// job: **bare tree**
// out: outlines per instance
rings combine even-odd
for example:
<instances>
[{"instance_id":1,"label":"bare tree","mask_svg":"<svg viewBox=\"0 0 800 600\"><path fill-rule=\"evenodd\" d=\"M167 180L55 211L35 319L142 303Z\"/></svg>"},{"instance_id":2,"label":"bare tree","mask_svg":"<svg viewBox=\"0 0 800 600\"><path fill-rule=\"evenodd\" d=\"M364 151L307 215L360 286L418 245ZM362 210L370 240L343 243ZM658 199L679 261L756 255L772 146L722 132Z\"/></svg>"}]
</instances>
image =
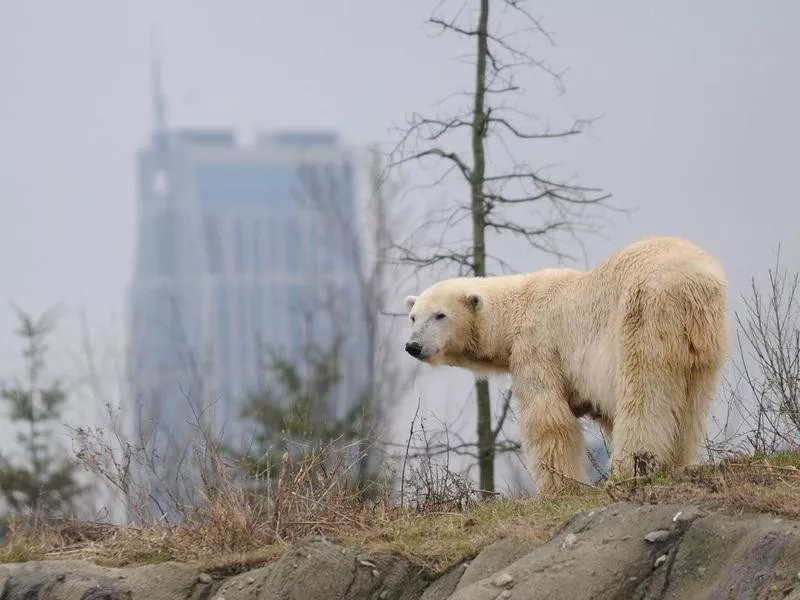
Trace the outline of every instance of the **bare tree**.
<instances>
[{"instance_id":1,"label":"bare tree","mask_svg":"<svg viewBox=\"0 0 800 600\"><path fill-rule=\"evenodd\" d=\"M162 373L144 379L137 366L137 357L125 356L119 364L101 366L99 362L111 358L115 353L94 346L84 320L82 326L80 368L85 371L82 386L87 402L96 407L95 425L69 426L76 460L102 484L120 510L119 518L136 523L148 523L154 520L169 522L185 520L221 478L218 437L223 435L226 425L215 414L218 402L214 390L210 351L194 347L185 328L180 306L174 297L170 297L163 318L152 321L133 335L146 336L155 328L169 331L169 350L180 372ZM100 371L113 366L114 383L104 382Z\"/></svg>"},{"instance_id":2,"label":"bare tree","mask_svg":"<svg viewBox=\"0 0 800 600\"><path fill-rule=\"evenodd\" d=\"M769 454L783 450L796 450L800 445L800 306L798 273L790 273L782 266L779 249L774 267L769 270L766 290L762 291L753 277L749 296L744 298L744 309L736 314L738 329L733 364L740 381L744 386L744 394L736 392L732 397L743 421L744 438L749 450L758 454Z\"/></svg>"},{"instance_id":3,"label":"bare tree","mask_svg":"<svg viewBox=\"0 0 800 600\"><path fill-rule=\"evenodd\" d=\"M438 188L451 179L469 188L468 202L448 205L443 211L428 214L424 224L407 240L394 246L400 262L420 268L433 266L456 267L460 275L485 276L496 267L505 271L511 266L489 247L490 236L504 236L533 250L568 259L561 242L564 235L582 247L578 234L597 230L601 224L601 213L590 211L594 208L613 208L606 202L611 195L575 183L573 178L557 174L554 168L534 167L513 157L528 143L569 139L583 132L590 121L579 119L564 128L554 129L542 124L538 118L513 105L524 91L520 79L527 73L543 74L563 93L561 74L531 55L524 43L515 39L520 32L553 45L553 38L519 0L499 0L491 5L500 15L490 19L490 0L479 0L472 19L462 14L470 11L463 6L453 18L444 18L436 11L428 21L442 33L455 34L472 45L474 87L467 93L453 96L467 102L444 116L413 115L402 133L400 142L392 154L392 167L414 162L417 166L438 168L433 181ZM477 457L480 473L480 487L487 493L494 491L494 465L498 439L507 415L510 396L505 398L498 418L493 421L489 386L485 380L475 380L477 402ZM460 237L452 235L465 220L471 225L470 235ZM522 31L506 31L502 25L525 23ZM421 239L433 229L439 231L429 240Z\"/></svg>"},{"instance_id":4,"label":"bare tree","mask_svg":"<svg viewBox=\"0 0 800 600\"><path fill-rule=\"evenodd\" d=\"M367 154L367 202L362 213L364 222L354 221L351 215L359 209L344 205L353 195L346 188L354 184L337 164L333 166L310 163L300 168L300 199L317 213L330 245L349 269L348 277L355 285L355 290L348 290L356 295L357 315L350 315L358 329L363 328L365 378L358 400L359 413L358 428L360 465L359 472L362 477L368 476L378 428L385 419L386 399L396 394L398 387L398 371L389 360L384 344L387 335L384 316L389 290L389 280L387 276L387 254L392 244L392 232L394 225L392 202L398 190L398 183L388 178L379 152L372 147ZM323 294L327 297L336 294L336 290L324 289ZM350 313L354 306L338 307ZM322 301L329 312L329 302Z\"/></svg>"}]
</instances>

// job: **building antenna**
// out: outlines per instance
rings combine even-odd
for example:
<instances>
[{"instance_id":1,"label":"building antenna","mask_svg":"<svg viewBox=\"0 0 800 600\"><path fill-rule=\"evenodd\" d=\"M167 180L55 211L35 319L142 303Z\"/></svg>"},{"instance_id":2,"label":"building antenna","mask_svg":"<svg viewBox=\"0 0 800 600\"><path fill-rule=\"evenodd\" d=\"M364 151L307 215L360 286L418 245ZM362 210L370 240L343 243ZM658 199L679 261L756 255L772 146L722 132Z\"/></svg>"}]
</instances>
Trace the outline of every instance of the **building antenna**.
<instances>
[{"instance_id":1,"label":"building antenna","mask_svg":"<svg viewBox=\"0 0 800 600\"><path fill-rule=\"evenodd\" d=\"M152 25L150 29L150 60L151 88L153 107L154 126L156 134L165 134L167 125L166 120L166 101L163 89L161 53L160 40L156 26Z\"/></svg>"}]
</instances>

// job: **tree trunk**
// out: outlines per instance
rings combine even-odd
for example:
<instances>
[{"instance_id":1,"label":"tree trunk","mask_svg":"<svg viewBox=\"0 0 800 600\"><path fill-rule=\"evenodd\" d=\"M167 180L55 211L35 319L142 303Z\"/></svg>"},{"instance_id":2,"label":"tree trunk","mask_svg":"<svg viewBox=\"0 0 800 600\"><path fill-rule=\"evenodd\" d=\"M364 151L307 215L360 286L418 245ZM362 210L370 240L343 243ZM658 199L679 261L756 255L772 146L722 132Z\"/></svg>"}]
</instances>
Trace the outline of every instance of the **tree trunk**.
<instances>
[{"instance_id":1,"label":"tree trunk","mask_svg":"<svg viewBox=\"0 0 800 600\"><path fill-rule=\"evenodd\" d=\"M485 95L486 91L486 63L488 51L487 40L489 13L489 0L481 0L477 34L476 73L472 130L472 143L473 169L471 175L471 209L473 236L473 274L477 277L485 277L486 271L484 192L485 166L484 143L486 124ZM492 430L490 393L487 380L476 380L478 459L480 475L480 486L484 496L494 491L494 438Z\"/></svg>"},{"instance_id":2,"label":"tree trunk","mask_svg":"<svg viewBox=\"0 0 800 600\"><path fill-rule=\"evenodd\" d=\"M377 422L381 418L382 390L379 384L379 372L378 355L380 323L378 315L385 306L384 283L388 230L388 221L384 183L381 176L380 154L373 149L370 154L370 177L372 208L374 212L372 227L372 241L375 261L368 279L362 286L362 293L365 311L364 317L367 330L367 344L368 368L366 388L366 395L363 400L363 410L359 449L359 484L362 489L369 483L372 452L371 446L375 439Z\"/></svg>"},{"instance_id":3,"label":"tree trunk","mask_svg":"<svg viewBox=\"0 0 800 600\"><path fill-rule=\"evenodd\" d=\"M478 461L480 477L480 487L484 498L494 491L494 473L495 443L491 423L491 407L488 383L485 379L475 381L478 413L477 421L478 443Z\"/></svg>"}]
</instances>

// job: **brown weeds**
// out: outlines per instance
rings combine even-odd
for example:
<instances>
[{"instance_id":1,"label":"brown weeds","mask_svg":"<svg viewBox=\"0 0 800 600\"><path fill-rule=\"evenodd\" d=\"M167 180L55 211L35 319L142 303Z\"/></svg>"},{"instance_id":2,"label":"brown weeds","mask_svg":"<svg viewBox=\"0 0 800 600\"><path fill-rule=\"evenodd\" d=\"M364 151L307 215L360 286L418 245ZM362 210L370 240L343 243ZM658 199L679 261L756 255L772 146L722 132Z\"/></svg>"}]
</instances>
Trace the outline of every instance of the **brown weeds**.
<instances>
[{"instance_id":1,"label":"brown weeds","mask_svg":"<svg viewBox=\"0 0 800 600\"><path fill-rule=\"evenodd\" d=\"M379 553L398 553L431 572L440 572L478 552L492 542L511 535L532 542L545 541L559 524L575 513L619 501L655 503L690 502L723 510L768 512L791 518L800 518L800 453L753 457L731 457L714 466L702 465L671 474L576 488L557 497L533 496L515 499L496 497L481 501L459 502L465 494L463 481L456 477L446 477L428 465L414 471L420 495L415 503L393 504L387 490L375 500L366 500L350 478L350 465L342 453L331 453L330 449L307 453L296 460L285 454L279 476L272 484L256 488L230 479L205 494L203 503L180 525L155 522L139 527L90 523L64 519L12 527L0 559L7 562L41 559L84 558L115 566L173 560L193 563L209 571L230 574L256 567L276 558L286 546L308 535L323 535Z\"/></svg>"}]
</instances>

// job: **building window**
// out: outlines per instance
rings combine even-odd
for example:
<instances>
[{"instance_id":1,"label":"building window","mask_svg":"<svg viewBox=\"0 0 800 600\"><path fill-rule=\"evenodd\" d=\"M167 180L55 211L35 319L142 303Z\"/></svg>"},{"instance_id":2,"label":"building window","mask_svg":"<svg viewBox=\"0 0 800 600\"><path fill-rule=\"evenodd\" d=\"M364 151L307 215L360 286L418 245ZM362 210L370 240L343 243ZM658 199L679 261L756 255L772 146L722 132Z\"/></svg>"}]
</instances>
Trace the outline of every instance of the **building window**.
<instances>
[{"instance_id":1,"label":"building window","mask_svg":"<svg viewBox=\"0 0 800 600\"><path fill-rule=\"evenodd\" d=\"M247 288L243 285L235 286L237 319L236 344L239 355L238 362L242 371L246 373L252 366L248 351L249 341L249 330L247 326Z\"/></svg>"},{"instance_id":2,"label":"building window","mask_svg":"<svg viewBox=\"0 0 800 600\"><path fill-rule=\"evenodd\" d=\"M284 296L284 286L277 284L271 284L264 287L268 292L264 298L262 317L262 323L264 323L264 341L265 349L280 351L284 350L286 346L287 337L284 318L275 318L275 314L286 315L287 308Z\"/></svg>"},{"instance_id":3,"label":"building window","mask_svg":"<svg viewBox=\"0 0 800 600\"><path fill-rule=\"evenodd\" d=\"M303 247L301 231L300 227L296 219L288 219L284 231L284 246L286 259L285 268L289 273L296 274L303 272Z\"/></svg>"},{"instance_id":4,"label":"building window","mask_svg":"<svg viewBox=\"0 0 800 600\"><path fill-rule=\"evenodd\" d=\"M248 212L268 210L273 213L292 209L294 205L293 196L296 192L297 180L295 167L259 165L204 165L197 168L195 176L195 185L199 199L205 210L217 212Z\"/></svg>"},{"instance_id":5,"label":"building window","mask_svg":"<svg viewBox=\"0 0 800 600\"><path fill-rule=\"evenodd\" d=\"M279 270L279 266L282 260L281 245L281 239L282 230L280 221L276 219L271 219L269 222L269 252L268 263L273 271Z\"/></svg>"},{"instance_id":6,"label":"building window","mask_svg":"<svg viewBox=\"0 0 800 600\"><path fill-rule=\"evenodd\" d=\"M303 343L303 320L305 312L303 288L298 285L289 285L286 290L287 301L286 306L289 328L289 338L288 340L290 351L295 359L299 359L301 355Z\"/></svg>"},{"instance_id":7,"label":"building window","mask_svg":"<svg viewBox=\"0 0 800 600\"><path fill-rule=\"evenodd\" d=\"M206 216L204 220L205 240L208 273L219 274L223 272L221 223L218 218Z\"/></svg>"},{"instance_id":8,"label":"building window","mask_svg":"<svg viewBox=\"0 0 800 600\"><path fill-rule=\"evenodd\" d=\"M155 274L154 246L154 233L153 228L150 224L153 219L145 218L140 224L138 231L137 266L138 277L143 279L151 277Z\"/></svg>"},{"instance_id":9,"label":"building window","mask_svg":"<svg viewBox=\"0 0 800 600\"><path fill-rule=\"evenodd\" d=\"M169 174L164 170L159 170L154 173L153 180L153 191L156 196L163 197L169 192Z\"/></svg>"},{"instance_id":10,"label":"building window","mask_svg":"<svg viewBox=\"0 0 800 600\"><path fill-rule=\"evenodd\" d=\"M230 318L226 285L218 285L216 289L216 341L218 360L221 372L227 374L230 363L229 348L229 318Z\"/></svg>"},{"instance_id":11,"label":"building window","mask_svg":"<svg viewBox=\"0 0 800 600\"><path fill-rule=\"evenodd\" d=\"M252 221L251 227L252 235L251 239L252 259L252 272L257 275L261 275L262 255L262 237L264 221L260 219Z\"/></svg>"},{"instance_id":12,"label":"building window","mask_svg":"<svg viewBox=\"0 0 800 600\"><path fill-rule=\"evenodd\" d=\"M177 237L176 218L174 214L170 212L159 212L153 218L152 225L154 229L154 235L153 246L155 250L154 255L154 271L157 276L168 277L173 276L177 274L177 258L176 247Z\"/></svg>"},{"instance_id":13,"label":"building window","mask_svg":"<svg viewBox=\"0 0 800 600\"><path fill-rule=\"evenodd\" d=\"M336 250L335 245L333 244L330 236L323 236L320 238L321 254L320 260L321 272L329 275L333 273L336 262L334 254Z\"/></svg>"},{"instance_id":14,"label":"building window","mask_svg":"<svg viewBox=\"0 0 800 600\"><path fill-rule=\"evenodd\" d=\"M307 261L309 274L315 275L320 271L319 266L319 244L318 242L322 228L316 219L309 224L308 231L308 244Z\"/></svg>"},{"instance_id":15,"label":"building window","mask_svg":"<svg viewBox=\"0 0 800 600\"><path fill-rule=\"evenodd\" d=\"M245 263L245 229L244 224L240 219L235 222L233 243L235 254L235 272L238 274L243 274L247 271Z\"/></svg>"},{"instance_id":16,"label":"building window","mask_svg":"<svg viewBox=\"0 0 800 600\"><path fill-rule=\"evenodd\" d=\"M264 316L267 312L264 303L264 294L262 285L257 282L250 288L250 313L251 317L249 337L248 342L256 348L264 342L265 328Z\"/></svg>"}]
</instances>

